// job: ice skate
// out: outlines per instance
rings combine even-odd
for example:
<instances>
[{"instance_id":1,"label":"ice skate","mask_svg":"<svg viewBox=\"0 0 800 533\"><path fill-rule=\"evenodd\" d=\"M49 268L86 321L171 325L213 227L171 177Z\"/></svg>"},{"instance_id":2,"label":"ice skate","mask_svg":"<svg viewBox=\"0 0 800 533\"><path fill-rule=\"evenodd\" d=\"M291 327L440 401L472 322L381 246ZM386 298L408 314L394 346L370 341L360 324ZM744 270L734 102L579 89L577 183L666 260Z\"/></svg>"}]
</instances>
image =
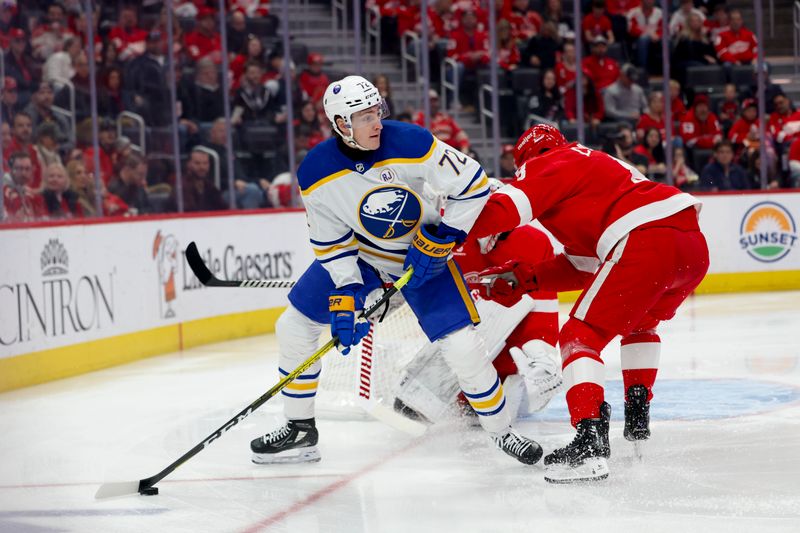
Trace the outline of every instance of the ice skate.
<instances>
[{"instance_id":1,"label":"ice skate","mask_svg":"<svg viewBox=\"0 0 800 533\"><path fill-rule=\"evenodd\" d=\"M320 461L321 456L316 446L318 439L318 432L315 426L315 420L313 418L302 420L290 420L283 426L263 436L251 441L252 461L257 464L294 463L311 462Z\"/></svg>"},{"instance_id":2,"label":"ice skate","mask_svg":"<svg viewBox=\"0 0 800 533\"><path fill-rule=\"evenodd\" d=\"M600 480L608 477L609 473L607 459L610 455L609 435L610 407L607 403L603 402L600 410L601 418L591 419L582 419L577 426L577 434L570 444L547 455L544 460L545 466L545 480L551 483L570 483Z\"/></svg>"},{"instance_id":3,"label":"ice skate","mask_svg":"<svg viewBox=\"0 0 800 533\"><path fill-rule=\"evenodd\" d=\"M539 461L543 453L541 446L536 442L521 435L513 428L509 427L506 433L491 436L492 440L498 448L510 456L525 464L532 465Z\"/></svg>"},{"instance_id":4,"label":"ice skate","mask_svg":"<svg viewBox=\"0 0 800 533\"><path fill-rule=\"evenodd\" d=\"M650 438L649 419L649 411L648 390L642 385L632 385L627 391L625 406L625 420L624 435L625 439L633 443L635 457L639 462L643 461L645 442Z\"/></svg>"},{"instance_id":5,"label":"ice skate","mask_svg":"<svg viewBox=\"0 0 800 533\"><path fill-rule=\"evenodd\" d=\"M627 391L625 406L625 419L624 436L627 441L641 441L646 440L650 437L649 420L649 409L648 392L645 386L641 385L632 385Z\"/></svg>"}]
</instances>

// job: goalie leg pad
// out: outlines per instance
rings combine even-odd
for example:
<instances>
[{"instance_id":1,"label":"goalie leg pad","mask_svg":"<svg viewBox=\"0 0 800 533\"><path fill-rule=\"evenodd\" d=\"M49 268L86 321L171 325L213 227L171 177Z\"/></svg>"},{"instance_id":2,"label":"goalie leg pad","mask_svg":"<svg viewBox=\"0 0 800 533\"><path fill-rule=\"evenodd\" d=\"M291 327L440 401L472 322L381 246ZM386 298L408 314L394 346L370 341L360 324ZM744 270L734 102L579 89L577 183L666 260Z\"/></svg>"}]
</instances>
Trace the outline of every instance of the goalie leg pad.
<instances>
[{"instance_id":1,"label":"goalie leg pad","mask_svg":"<svg viewBox=\"0 0 800 533\"><path fill-rule=\"evenodd\" d=\"M528 399L528 406L529 412L536 412L543 409L561 388L563 382L561 374L559 353L555 347L539 339L526 342L521 348L511 347L509 352L515 363L520 374L524 380Z\"/></svg>"},{"instance_id":2,"label":"goalie leg pad","mask_svg":"<svg viewBox=\"0 0 800 533\"><path fill-rule=\"evenodd\" d=\"M494 368L489 360L482 340L473 327L466 327L450 334L435 343L440 344L442 356L457 377L460 386L465 396L478 415L483 428L490 433L500 433L506 431L511 422L502 385Z\"/></svg>"},{"instance_id":3,"label":"goalie leg pad","mask_svg":"<svg viewBox=\"0 0 800 533\"><path fill-rule=\"evenodd\" d=\"M308 318L302 314L290 304L276 322L276 336L279 347L279 370L281 379L287 375L317 350L320 335L327 325L319 323ZM284 400L284 413L287 419L292 420L314 418L314 400L316 395L321 369L321 362L317 361L314 365L288 385L281 393Z\"/></svg>"}]
</instances>

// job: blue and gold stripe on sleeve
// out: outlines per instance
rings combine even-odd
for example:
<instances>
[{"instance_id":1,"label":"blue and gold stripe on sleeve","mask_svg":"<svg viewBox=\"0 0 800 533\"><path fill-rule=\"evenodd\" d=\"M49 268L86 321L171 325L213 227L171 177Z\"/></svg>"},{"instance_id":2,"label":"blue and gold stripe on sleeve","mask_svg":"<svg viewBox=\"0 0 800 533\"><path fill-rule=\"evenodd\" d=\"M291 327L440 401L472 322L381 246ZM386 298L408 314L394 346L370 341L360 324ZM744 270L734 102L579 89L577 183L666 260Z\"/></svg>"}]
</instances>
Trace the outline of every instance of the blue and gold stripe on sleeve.
<instances>
[{"instance_id":1,"label":"blue and gold stripe on sleeve","mask_svg":"<svg viewBox=\"0 0 800 533\"><path fill-rule=\"evenodd\" d=\"M283 395L294 398L310 398L316 395L319 383L320 371L313 374L302 374L289 384L281 391ZM289 372L281 368L278 368L282 378L289 375Z\"/></svg>"},{"instance_id":2,"label":"blue and gold stripe on sleeve","mask_svg":"<svg viewBox=\"0 0 800 533\"><path fill-rule=\"evenodd\" d=\"M310 240L315 256L320 263L325 263L348 256L357 255L358 251L358 241L351 230L346 235L331 241L319 241L312 239Z\"/></svg>"},{"instance_id":3,"label":"blue and gold stripe on sleeve","mask_svg":"<svg viewBox=\"0 0 800 533\"><path fill-rule=\"evenodd\" d=\"M488 195L490 192L489 182L488 177L482 168L479 168L466 187L461 192L458 196L448 196L448 199L457 201L473 199Z\"/></svg>"},{"instance_id":4,"label":"blue and gold stripe on sleeve","mask_svg":"<svg viewBox=\"0 0 800 533\"><path fill-rule=\"evenodd\" d=\"M477 414L481 416L487 416L494 415L500 412L505 405L505 400L503 388L498 377L493 386L485 392L470 394L464 392L465 396Z\"/></svg>"}]
</instances>

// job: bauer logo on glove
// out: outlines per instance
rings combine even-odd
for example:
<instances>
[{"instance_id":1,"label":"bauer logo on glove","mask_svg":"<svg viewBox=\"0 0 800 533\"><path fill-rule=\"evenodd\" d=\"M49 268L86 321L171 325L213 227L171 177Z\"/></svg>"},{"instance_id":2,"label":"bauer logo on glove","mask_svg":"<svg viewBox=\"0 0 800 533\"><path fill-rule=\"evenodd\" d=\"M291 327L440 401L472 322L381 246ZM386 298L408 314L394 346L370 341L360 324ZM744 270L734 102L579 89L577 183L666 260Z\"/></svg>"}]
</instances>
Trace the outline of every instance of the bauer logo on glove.
<instances>
[{"instance_id":1,"label":"bauer logo on glove","mask_svg":"<svg viewBox=\"0 0 800 533\"><path fill-rule=\"evenodd\" d=\"M444 245L432 241L428 239L423 235L422 230L416 234L413 239L413 246L425 254L435 257L446 257L450 253L454 246L454 242Z\"/></svg>"},{"instance_id":2,"label":"bauer logo on glove","mask_svg":"<svg viewBox=\"0 0 800 533\"><path fill-rule=\"evenodd\" d=\"M344 311L348 311L353 312L355 309L355 300L353 296L343 295L330 295L329 298L329 310L332 312Z\"/></svg>"},{"instance_id":3,"label":"bauer logo on glove","mask_svg":"<svg viewBox=\"0 0 800 533\"><path fill-rule=\"evenodd\" d=\"M449 235L445 237L436 237L436 226L420 227L414 238L405 257L404 270L413 267L413 276L406 286L411 289L417 288L440 274L445 270L449 256L456 243L456 235Z\"/></svg>"}]
</instances>

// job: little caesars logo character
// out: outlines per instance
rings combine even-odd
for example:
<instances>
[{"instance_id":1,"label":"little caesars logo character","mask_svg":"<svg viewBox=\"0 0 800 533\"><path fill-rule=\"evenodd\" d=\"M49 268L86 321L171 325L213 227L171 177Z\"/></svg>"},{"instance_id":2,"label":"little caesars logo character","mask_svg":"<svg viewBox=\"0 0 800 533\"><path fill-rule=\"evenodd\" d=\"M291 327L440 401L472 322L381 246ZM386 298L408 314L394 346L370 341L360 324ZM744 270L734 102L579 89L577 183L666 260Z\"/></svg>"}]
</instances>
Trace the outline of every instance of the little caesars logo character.
<instances>
[{"instance_id":1,"label":"little caesars logo character","mask_svg":"<svg viewBox=\"0 0 800 533\"><path fill-rule=\"evenodd\" d=\"M775 262L786 256L796 244L798 238L796 225L789 211L780 204L770 201L764 201L756 204L749 209L743 218L740 227L740 246L753 258L762 262Z\"/></svg>"},{"instance_id":2,"label":"little caesars logo character","mask_svg":"<svg viewBox=\"0 0 800 533\"><path fill-rule=\"evenodd\" d=\"M171 308L171 304L176 298L176 290L175 277L178 267L178 263L179 247L177 239L172 235L163 236L159 230L153 242L152 253L152 257L157 263L159 278L159 283L161 287L160 309L162 318L171 318L175 316L175 311Z\"/></svg>"}]
</instances>

